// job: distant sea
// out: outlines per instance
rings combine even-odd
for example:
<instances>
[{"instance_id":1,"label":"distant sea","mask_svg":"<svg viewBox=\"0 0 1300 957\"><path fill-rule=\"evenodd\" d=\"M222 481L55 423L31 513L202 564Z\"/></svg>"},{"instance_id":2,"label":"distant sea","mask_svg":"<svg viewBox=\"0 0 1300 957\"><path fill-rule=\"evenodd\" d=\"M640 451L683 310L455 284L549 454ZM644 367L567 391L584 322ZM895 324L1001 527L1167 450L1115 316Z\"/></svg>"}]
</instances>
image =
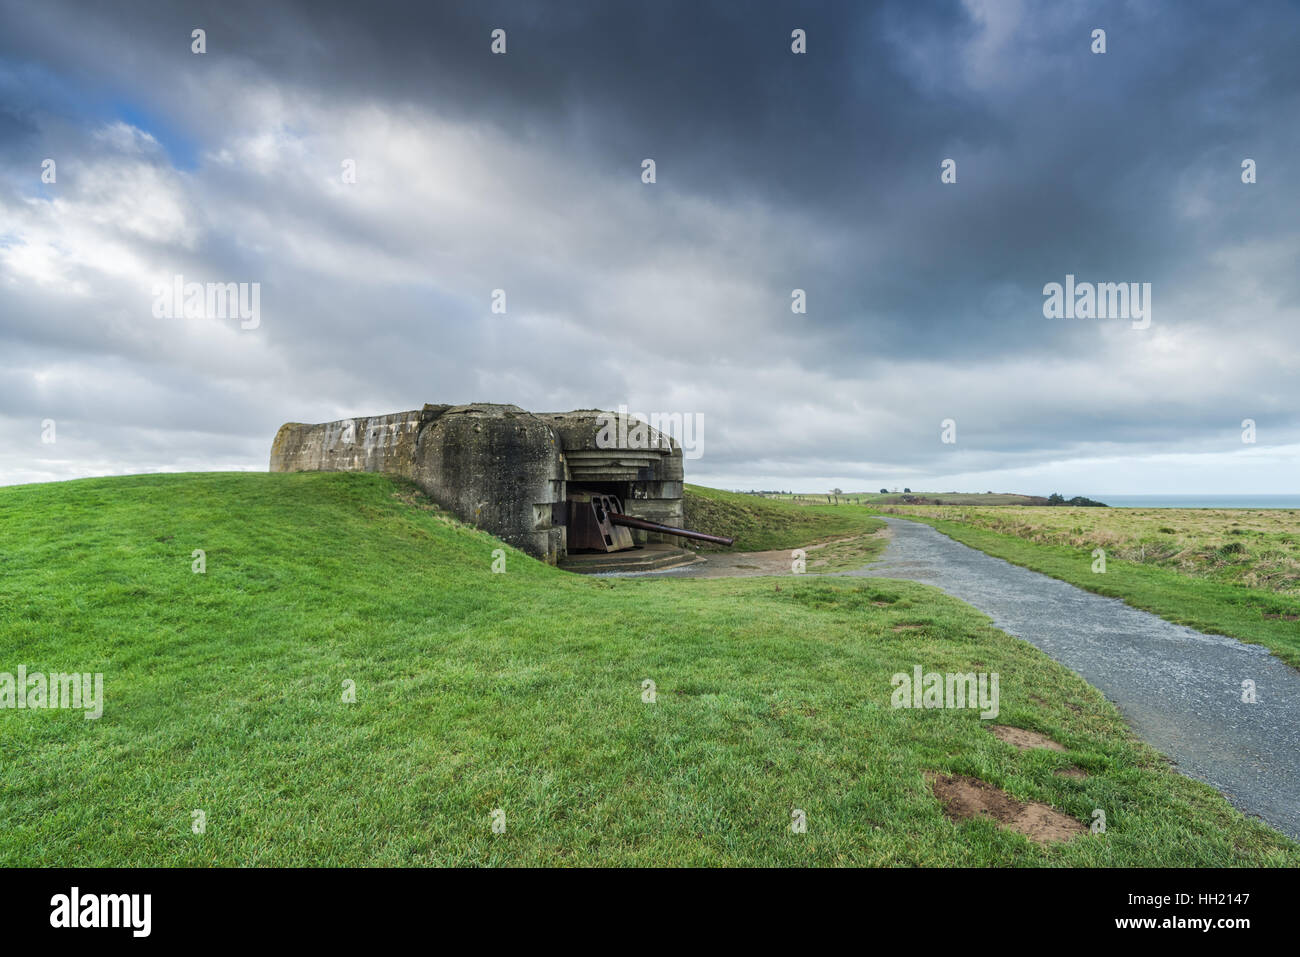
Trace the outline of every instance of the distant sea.
<instances>
[{"instance_id":1,"label":"distant sea","mask_svg":"<svg viewBox=\"0 0 1300 957\"><path fill-rule=\"evenodd\" d=\"M1203 508L1226 509L1300 509L1300 494L1263 494L1259 495L1102 495L1090 496L1110 506L1125 508Z\"/></svg>"}]
</instances>

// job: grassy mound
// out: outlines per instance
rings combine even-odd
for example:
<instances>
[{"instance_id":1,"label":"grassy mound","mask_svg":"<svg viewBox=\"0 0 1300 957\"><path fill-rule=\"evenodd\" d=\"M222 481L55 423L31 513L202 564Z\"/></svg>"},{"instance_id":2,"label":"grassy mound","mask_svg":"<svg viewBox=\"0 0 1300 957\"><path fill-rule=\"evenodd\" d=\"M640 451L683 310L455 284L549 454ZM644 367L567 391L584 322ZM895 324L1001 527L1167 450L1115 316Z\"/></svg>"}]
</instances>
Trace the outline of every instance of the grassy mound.
<instances>
[{"instance_id":1,"label":"grassy mound","mask_svg":"<svg viewBox=\"0 0 1300 957\"><path fill-rule=\"evenodd\" d=\"M736 538L734 550L755 551L794 548L809 544L870 534L880 529L884 524L862 510L826 505L801 505L788 501L735 493L687 484L684 493L686 527L711 534Z\"/></svg>"},{"instance_id":2,"label":"grassy mound","mask_svg":"<svg viewBox=\"0 0 1300 957\"><path fill-rule=\"evenodd\" d=\"M491 571L496 541L431 509L410 486L371 474L179 474L0 488L0 672L103 672L106 703L98 721L69 710L0 710L0 865L682 864L769 865L1298 865L1298 846L1236 812L1210 787L1180 777L1131 736L1104 697L1025 643L1002 634L971 608L919 584L855 579L597 580L568 575L507 548L505 574ZM1084 824L1105 808L1108 830L1044 848L985 819L950 821L931 791L926 772L977 778L1024 802L1042 801ZM1001 723L1042 732L1068 749L1020 751L995 737L975 711L891 709L891 676L920 664L927 670L1001 673ZM806 813L807 833L791 832L793 810ZM206 551L206 573L193 572L194 549ZM355 684L355 703L344 702L344 682ZM1088 778L1058 776L1073 765Z\"/></svg>"}]
</instances>

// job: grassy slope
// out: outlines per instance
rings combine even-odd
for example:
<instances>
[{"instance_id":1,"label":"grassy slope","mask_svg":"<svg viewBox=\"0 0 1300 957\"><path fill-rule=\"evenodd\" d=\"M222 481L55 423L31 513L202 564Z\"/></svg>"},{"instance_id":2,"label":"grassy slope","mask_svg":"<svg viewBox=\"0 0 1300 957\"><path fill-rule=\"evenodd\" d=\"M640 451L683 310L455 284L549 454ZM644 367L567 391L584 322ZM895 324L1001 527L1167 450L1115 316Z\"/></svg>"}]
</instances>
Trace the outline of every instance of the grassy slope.
<instances>
[{"instance_id":1,"label":"grassy slope","mask_svg":"<svg viewBox=\"0 0 1300 957\"><path fill-rule=\"evenodd\" d=\"M736 539L734 550L757 551L800 547L808 544L874 533L884 524L862 510L824 505L799 505L786 501L730 492L687 484L684 492L686 527L711 534L730 536Z\"/></svg>"},{"instance_id":2,"label":"grassy slope","mask_svg":"<svg viewBox=\"0 0 1300 957\"><path fill-rule=\"evenodd\" d=\"M1300 595L1249 586L1238 578L1226 578L1217 568L1206 568L1202 573L1155 563L1126 561L1113 557L1110 538L1103 538L1107 548L1106 573L1093 573L1092 545L1058 545L1022 537L1012 531L997 531L954 518L960 513L923 508L889 509L890 513L924 522L958 541L1005 560L1038 571L1096 593L1118 598L1176 623L1262 645L1291 665L1300 668ZM1107 509L1068 509L1075 512L1120 512ZM1115 522L1128 521L1122 514L1113 516Z\"/></svg>"},{"instance_id":3,"label":"grassy slope","mask_svg":"<svg viewBox=\"0 0 1300 957\"><path fill-rule=\"evenodd\" d=\"M103 671L107 703L98 722L70 712L0 710L0 865L461 864L1046 864L1131 865L1300 864L1298 846L1240 815L1209 787L1178 776L1127 733L1115 709L1076 676L939 591L906 582L807 578L694 581L606 581L569 576L510 550L505 575L489 571L496 540L410 504L411 488L374 475L211 474L117 478L0 489L0 670ZM979 776L1024 799L1044 800L1087 823L1095 807L1107 810L1108 832L1044 850L985 821L949 823L922 780L925 769ZM1043 731L1072 750L1021 753L992 737L974 712L891 710L889 676L916 663L938 671L990 670L1002 675L1001 721ZM1086 781L1053 776L1070 761L1092 773ZM808 833L789 832L791 808L807 811ZM192 549L207 550L207 574L191 573ZM658 682L658 703L641 702L642 679ZM207 833L191 833L191 810L206 810ZM507 832L492 834L489 813L504 808ZM357 703L341 703L342 680L356 681Z\"/></svg>"}]
</instances>

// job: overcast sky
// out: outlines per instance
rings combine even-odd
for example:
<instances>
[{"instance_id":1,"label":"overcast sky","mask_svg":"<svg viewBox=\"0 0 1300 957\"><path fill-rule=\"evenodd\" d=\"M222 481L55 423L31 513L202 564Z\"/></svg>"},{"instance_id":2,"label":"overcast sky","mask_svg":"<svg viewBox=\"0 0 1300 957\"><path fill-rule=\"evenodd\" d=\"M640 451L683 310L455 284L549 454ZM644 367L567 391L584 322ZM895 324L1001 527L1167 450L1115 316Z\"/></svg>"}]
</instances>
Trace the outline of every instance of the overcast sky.
<instances>
[{"instance_id":1,"label":"overcast sky","mask_svg":"<svg viewBox=\"0 0 1300 957\"><path fill-rule=\"evenodd\" d=\"M1300 7L1293 3L955 3L560 2L99 4L0 0L0 484L146 471L265 469L277 426L472 401L511 403L536 412L598 407L701 416L703 455L686 463L688 480L725 487L1023 491L1044 494L1297 492L1300 464ZM1151 283L1150 327L1121 319L1044 317L1045 284L1082 281ZM156 316L157 285L185 282L260 284L259 321ZM807 313L792 312L792 290L806 290ZM791 52L793 30L806 30L806 54ZM492 53L492 30L505 30L506 53ZM956 183L941 182L943 160L955 160ZM505 290L505 314L491 311L495 289ZM1243 160L1254 160L1256 183L1243 183ZM644 159L655 160L655 183L643 183Z\"/></svg>"}]
</instances>

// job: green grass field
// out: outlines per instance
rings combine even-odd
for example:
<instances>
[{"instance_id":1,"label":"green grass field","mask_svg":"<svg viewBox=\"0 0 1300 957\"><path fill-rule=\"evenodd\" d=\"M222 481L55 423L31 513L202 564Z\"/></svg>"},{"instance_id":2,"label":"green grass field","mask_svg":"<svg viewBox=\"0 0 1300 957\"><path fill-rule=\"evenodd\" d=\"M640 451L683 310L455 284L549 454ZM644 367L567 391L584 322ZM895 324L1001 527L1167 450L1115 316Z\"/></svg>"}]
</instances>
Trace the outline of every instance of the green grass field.
<instances>
[{"instance_id":1,"label":"green grass field","mask_svg":"<svg viewBox=\"0 0 1300 957\"><path fill-rule=\"evenodd\" d=\"M862 509L851 509L818 504L808 505L735 493L687 484L684 490L685 523L687 527L711 534L734 537L734 546L720 546L687 541L688 546L699 552L750 552L810 548L805 557L807 571L814 573L857 569L880 555L886 545L885 524Z\"/></svg>"},{"instance_id":2,"label":"green grass field","mask_svg":"<svg viewBox=\"0 0 1300 957\"><path fill-rule=\"evenodd\" d=\"M1293 510L1125 509L1052 507L1048 508L964 508L896 506L875 508L873 512L924 521L953 538L995 556L1069 582L1093 592L1121 599L1177 623L1263 645L1292 666L1300 667L1300 512ZM1093 552L1097 547L1106 551L1106 572L1093 572Z\"/></svg>"},{"instance_id":3,"label":"green grass field","mask_svg":"<svg viewBox=\"0 0 1300 957\"><path fill-rule=\"evenodd\" d=\"M687 484L684 493L685 519L687 527L711 534L735 537L734 550L753 551L794 548L811 544L871 534L882 527L883 523L859 509L849 509L828 504L800 505L787 500L768 499ZM703 545L700 550L719 550L721 546Z\"/></svg>"},{"instance_id":4,"label":"green grass field","mask_svg":"<svg viewBox=\"0 0 1300 957\"><path fill-rule=\"evenodd\" d=\"M573 576L508 550L505 574L491 572L497 541L426 506L410 486L371 474L237 474L134 476L0 489L0 670L103 672L106 703L98 721L73 711L0 709L0 865L26 865L1298 865L1300 846L1236 812L1213 789L1175 774L1157 754L1134 740L1103 696L1027 644L996 631L982 614L923 585L871 579L600 580ZM971 775L1087 823L1104 808L1109 829L1044 848L987 820L949 821L927 786L926 771ZM996 739L973 710L893 710L890 676L919 664L929 671L997 671L1001 675L1001 722L1043 732L1069 749L1020 751ZM828 516L796 534L835 538L851 520ZM807 833L791 833L792 810L806 812ZM206 573L192 572L194 549L206 551ZM206 833L192 832L194 810L206 812ZM1089 774L1082 780L1055 775L1071 764ZM493 809L504 811L505 832L492 832ZM643 701L644 680L657 683L655 703ZM343 702L344 681L355 682L356 703Z\"/></svg>"}]
</instances>

